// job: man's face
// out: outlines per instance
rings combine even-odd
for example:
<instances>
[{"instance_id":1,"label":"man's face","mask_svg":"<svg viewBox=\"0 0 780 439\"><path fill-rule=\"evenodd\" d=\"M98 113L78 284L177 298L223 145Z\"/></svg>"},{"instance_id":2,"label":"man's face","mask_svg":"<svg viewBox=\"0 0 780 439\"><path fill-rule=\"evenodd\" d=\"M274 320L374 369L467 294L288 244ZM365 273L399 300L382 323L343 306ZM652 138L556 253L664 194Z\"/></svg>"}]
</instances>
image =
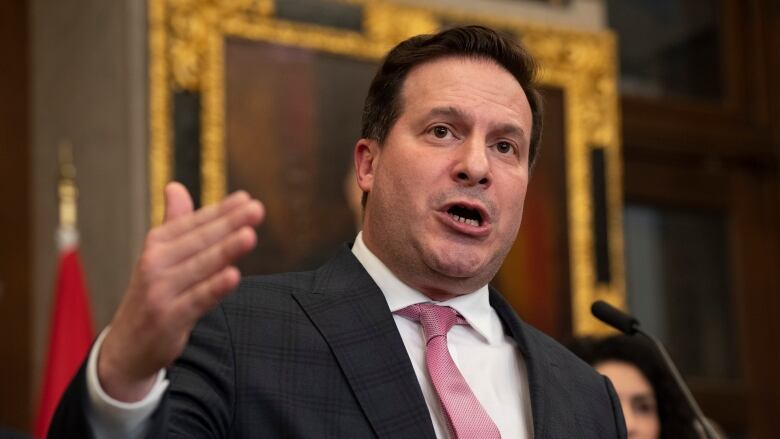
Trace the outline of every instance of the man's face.
<instances>
[{"instance_id":1,"label":"man's face","mask_svg":"<svg viewBox=\"0 0 780 439\"><path fill-rule=\"evenodd\" d=\"M524 91L512 75L493 61L454 57L448 57L417 66L408 74L401 91L401 114L381 146L372 140L362 139L357 144L355 155L358 183L369 194L365 212L363 231L365 243L402 281L435 299L440 300L474 291L492 279L512 245L520 226L528 179L529 142L532 126L532 114Z\"/></svg>"}]
</instances>

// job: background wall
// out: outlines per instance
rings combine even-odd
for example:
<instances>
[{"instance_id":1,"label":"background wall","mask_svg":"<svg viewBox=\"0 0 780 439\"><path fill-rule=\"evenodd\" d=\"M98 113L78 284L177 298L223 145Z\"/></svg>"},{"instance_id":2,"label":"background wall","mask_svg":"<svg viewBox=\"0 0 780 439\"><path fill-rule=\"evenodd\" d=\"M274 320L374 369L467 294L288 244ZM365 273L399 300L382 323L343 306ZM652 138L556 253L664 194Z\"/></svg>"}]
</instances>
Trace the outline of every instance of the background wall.
<instances>
[{"instance_id":1,"label":"background wall","mask_svg":"<svg viewBox=\"0 0 780 439\"><path fill-rule=\"evenodd\" d=\"M568 1L522 0L481 0L477 1L463 0L396 0L396 3L458 10L495 16L521 18L525 20L561 26L595 30L606 28L606 0L572 0ZM557 3L566 3L559 7Z\"/></svg>"},{"instance_id":2,"label":"background wall","mask_svg":"<svg viewBox=\"0 0 780 439\"><path fill-rule=\"evenodd\" d=\"M0 70L0 188L0 262L0 378L0 425L9 424L17 428L24 428L30 404L30 388L32 353L30 316L32 303L31 288L31 211L29 131L29 46L27 16L27 9L22 2L0 2L0 60L3 66Z\"/></svg>"},{"instance_id":3,"label":"background wall","mask_svg":"<svg viewBox=\"0 0 780 439\"><path fill-rule=\"evenodd\" d=\"M79 189L79 225L81 232L81 252L96 328L102 328L108 321L121 295L147 226L146 179L146 18L144 1L134 0L113 1L79 0L64 2L35 0L28 3L30 17L31 101L32 211L32 288L33 304L31 322L34 357L31 387L36 402L38 381L47 338L57 254L55 234L57 223L57 206L58 144L63 141L72 141Z\"/></svg>"}]
</instances>

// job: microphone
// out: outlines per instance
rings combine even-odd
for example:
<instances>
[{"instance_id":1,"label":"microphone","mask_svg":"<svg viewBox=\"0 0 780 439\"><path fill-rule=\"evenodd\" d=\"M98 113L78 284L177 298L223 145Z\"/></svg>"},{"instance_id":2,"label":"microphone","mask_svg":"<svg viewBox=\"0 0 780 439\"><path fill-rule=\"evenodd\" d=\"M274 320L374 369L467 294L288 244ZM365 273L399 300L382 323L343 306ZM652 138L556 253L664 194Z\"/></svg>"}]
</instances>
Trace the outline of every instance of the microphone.
<instances>
[{"instance_id":1,"label":"microphone","mask_svg":"<svg viewBox=\"0 0 780 439\"><path fill-rule=\"evenodd\" d=\"M623 312L604 301L598 300L591 305L591 312L596 318L612 327L617 329L627 335L634 335L637 331L639 324L638 320L632 316Z\"/></svg>"},{"instance_id":2,"label":"microphone","mask_svg":"<svg viewBox=\"0 0 780 439\"><path fill-rule=\"evenodd\" d=\"M692 410L701 429L707 439L722 439L721 435L717 433L711 424L705 417L699 406L664 346L657 338L643 331L640 327L639 321L635 317L616 308L604 301L598 300L593 303L591 307L591 312L597 319L627 335L632 336L639 333L650 341L660 355L665 365L671 374L676 384L684 396L690 409Z\"/></svg>"}]
</instances>

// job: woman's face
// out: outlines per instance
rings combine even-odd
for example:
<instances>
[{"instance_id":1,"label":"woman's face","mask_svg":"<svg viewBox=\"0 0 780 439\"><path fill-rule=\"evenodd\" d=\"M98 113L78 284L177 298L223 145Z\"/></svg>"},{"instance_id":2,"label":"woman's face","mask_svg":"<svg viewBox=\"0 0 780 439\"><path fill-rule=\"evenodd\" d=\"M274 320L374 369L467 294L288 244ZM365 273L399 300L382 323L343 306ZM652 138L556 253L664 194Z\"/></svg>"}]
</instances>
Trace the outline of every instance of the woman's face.
<instances>
[{"instance_id":1,"label":"woman's face","mask_svg":"<svg viewBox=\"0 0 780 439\"><path fill-rule=\"evenodd\" d=\"M605 361L594 366L598 372L608 377L612 382L620 400L628 431L628 439L657 439L660 435L660 424L654 392L649 382L637 367L629 363L620 361Z\"/></svg>"}]
</instances>

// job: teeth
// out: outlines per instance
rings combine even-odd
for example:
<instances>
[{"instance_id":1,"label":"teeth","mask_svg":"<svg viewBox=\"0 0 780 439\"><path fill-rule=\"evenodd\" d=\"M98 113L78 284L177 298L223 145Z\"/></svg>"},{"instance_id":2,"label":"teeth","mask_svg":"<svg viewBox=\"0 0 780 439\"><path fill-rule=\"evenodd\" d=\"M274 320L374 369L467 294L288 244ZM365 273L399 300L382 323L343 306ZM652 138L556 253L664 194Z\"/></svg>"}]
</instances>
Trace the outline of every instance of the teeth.
<instances>
[{"instance_id":1,"label":"teeth","mask_svg":"<svg viewBox=\"0 0 780 439\"><path fill-rule=\"evenodd\" d=\"M454 220L463 223L477 227L479 226L479 222L478 221L473 219L469 219L450 213L448 213Z\"/></svg>"}]
</instances>

